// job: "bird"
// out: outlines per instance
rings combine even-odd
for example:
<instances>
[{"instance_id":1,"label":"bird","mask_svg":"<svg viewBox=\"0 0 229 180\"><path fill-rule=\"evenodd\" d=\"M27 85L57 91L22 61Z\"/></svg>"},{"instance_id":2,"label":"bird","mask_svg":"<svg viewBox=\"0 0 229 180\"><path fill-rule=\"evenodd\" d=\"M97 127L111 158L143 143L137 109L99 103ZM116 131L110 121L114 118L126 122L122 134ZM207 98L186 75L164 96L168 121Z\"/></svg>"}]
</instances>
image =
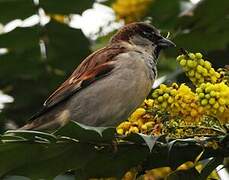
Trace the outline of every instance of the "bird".
<instances>
[{"instance_id":1,"label":"bird","mask_svg":"<svg viewBox=\"0 0 229 180\"><path fill-rule=\"evenodd\" d=\"M98 50L86 57L67 79L50 95L44 103L42 109L31 118L24 126L19 129L24 130L55 130L65 125L71 120L88 126L101 127L113 127L129 117L142 103L149 94L156 77L157 77L157 63L159 54L161 50L170 47L175 47L175 44L170 40L162 36L157 28L145 22L133 22L122 27L116 32L105 47Z\"/></svg>"}]
</instances>

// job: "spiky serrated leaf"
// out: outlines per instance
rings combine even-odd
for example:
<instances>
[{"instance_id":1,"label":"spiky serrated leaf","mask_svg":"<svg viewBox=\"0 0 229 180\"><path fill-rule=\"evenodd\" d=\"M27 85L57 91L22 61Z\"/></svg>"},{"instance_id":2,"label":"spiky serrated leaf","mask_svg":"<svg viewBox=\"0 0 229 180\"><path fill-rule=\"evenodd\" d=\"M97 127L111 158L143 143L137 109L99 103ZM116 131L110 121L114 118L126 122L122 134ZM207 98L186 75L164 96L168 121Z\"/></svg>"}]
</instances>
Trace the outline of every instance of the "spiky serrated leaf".
<instances>
[{"instance_id":1,"label":"spiky serrated leaf","mask_svg":"<svg viewBox=\"0 0 229 180\"><path fill-rule=\"evenodd\" d=\"M176 143L173 142L173 157L168 162L168 144L164 141L157 140L153 138L153 143L151 142L152 137L139 134L133 134L119 140L115 143L112 142L114 138L114 128L100 128L91 127L79 124L75 122L69 122L69 124L59 130L59 134L57 133L51 134L34 131L10 131L0 137L4 137L7 141L1 141L0 146L0 177L15 175L24 176L37 179L41 178L48 179L56 177L58 175L70 170L80 173L81 177L87 178L96 177L116 177L120 179L124 174L127 171L131 168L139 166L144 170L146 170L162 166L176 166L188 161L195 159L202 149L195 139L180 140ZM224 151L219 151L210 149L206 149L205 154L200 158L209 158ZM56 139L56 141L47 141L50 137ZM149 150L149 146L153 147L151 153ZM100 137L98 130L102 134ZM17 138L19 137L23 137L23 139ZM223 154L221 155L225 156L228 154Z\"/></svg>"},{"instance_id":2,"label":"spiky serrated leaf","mask_svg":"<svg viewBox=\"0 0 229 180\"><path fill-rule=\"evenodd\" d=\"M15 141L13 142L18 141L25 141L26 139L22 137L13 135L9 135L5 134L3 135L1 135L0 138L1 141L4 142Z\"/></svg>"},{"instance_id":3,"label":"spiky serrated leaf","mask_svg":"<svg viewBox=\"0 0 229 180\"><path fill-rule=\"evenodd\" d=\"M188 159L194 161L195 159L202 150L202 148L200 147L195 146L197 143L198 142L194 139L177 139L172 141L167 144L168 146L168 161L170 165L171 168L176 169L181 163L180 161L176 161L177 156L174 156L174 151L176 151L177 150L175 145L178 144L181 146L189 145L190 147L193 146L193 148L197 148L195 152L195 153L190 153L190 157L187 157L183 156L183 154L178 155L180 159L183 158L184 161L186 158L188 162ZM197 153L198 151L198 154L195 154Z\"/></svg>"},{"instance_id":4,"label":"spiky serrated leaf","mask_svg":"<svg viewBox=\"0 0 229 180\"><path fill-rule=\"evenodd\" d=\"M14 136L13 135L17 137L17 136L28 140L34 140L38 139L42 140L43 139L44 141L55 142L57 140L55 136L54 135L42 132L36 131L19 130L11 130L7 131L4 135L10 135Z\"/></svg>"},{"instance_id":5,"label":"spiky serrated leaf","mask_svg":"<svg viewBox=\"0 0 229 180\"><path fill-rule=\"evenodd\" d=\"M216 170L216 167L223 163L224 157L222 156L217 156L219 157L215 157L208 162L202 170L200 174L201 178L202 179L206 179L211 173L215 168Z\"/></svg>"},{"instance_id":6,"label":"spiky serrated leaf","mask_svg":"<svg viewBox=\"0 0 229 180\"><path fill-rule=\"evenodd\" d=\"M173 172L166 177L166 180L195 180L193 179L198 180L204 180L202 179L201 178L199 173L195 168L191 168L187 170L178 170Z\"/></svg>"},{"instance_id":7,"label":"spiky serrated leaf","mask_svg":"<svg viewBox=\"0 0 229 180\"><path fill-rule=\"evenodd\" d=\"M139 133L133 133L135 134L130 134L130 135L124 138L124 140L130 141L133 142L140 144L146 144L148 147L150 152L151 152L156 142L160 136L156 137L152 136Z\"/></svg>"},{"instance_id":8,"label":"spiky serrated leaf","mask_svg":"<svg viewBox=\"0 0 229 180\"><path fill-rule=\"evenodd\" d=\"M57 136L63 136L68 137L79 140L83 142L89 142L87 141L98 142L103 141L103 135L105 135L105 138L108 140L112 140L110 139L114 137L114 128L96 127L88 126L78 123L74 121L70 121L68 124L58 130L54 133Z\"/></svg>"}]
</instances>

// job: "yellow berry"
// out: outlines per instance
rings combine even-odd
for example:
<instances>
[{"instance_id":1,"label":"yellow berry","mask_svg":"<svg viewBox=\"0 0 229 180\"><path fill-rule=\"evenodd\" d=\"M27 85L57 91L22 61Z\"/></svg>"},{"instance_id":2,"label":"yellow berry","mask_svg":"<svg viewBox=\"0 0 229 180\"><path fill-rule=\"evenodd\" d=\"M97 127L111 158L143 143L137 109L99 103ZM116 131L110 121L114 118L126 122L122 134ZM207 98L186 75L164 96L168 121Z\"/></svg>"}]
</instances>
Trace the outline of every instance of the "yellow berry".
<instances>
[{"instance_id":1,"label":"yellow berry","mask_svg":"<svg viewBox=\"0 0 229 180\"><path fill-rule=\"evenodd\" d=\"M117 128L117 132L119 135L123 135L124 134L124 130L120 128L118 130Z\"/></svg>"},{"instance_id":2,"label":"yellow berry","mask_svg":"<svg viewBox=\"0 0 229 180\"><path fill-rule=\"evenodd\" d=\"M222 106L219 107L219 112L223 113L225 110L226 109Z\"/></svg>"},{"instance_id":3,"label":"yellow berry","mask_svg":"<svg viewBox=\"0 0 229 180\"><path fill-rule=\"evenodd\" d=\"M179 55L177 58L178 61L181 61L184 57L184 55Z\"/></svg>"},{"instance_id":4,"label":"yellow berry","mask_svg":"<svg viewBox=\"0 0 229 180\"><path fill-rule=\"evenodd\" d=\"M218 101L220 105L225 105L225 100L223 98L219 98Z\"/></svg>"},{"instance_id":5,"label":"yellow berry","mask_svg":"<svg viewBox=\"0 0 229 180\"><path fill-rule=\"evenodd\" d=\"M215 102L215 98L210 98L209 100L209 104L213 105L214 103L215 105L216 100Z\"/></svg>"},{"instance_id":6,"label":"yellow berry","mask_svg":"<svg viewBox=\"0 0 229 180\"><path fill-rule=\"evenodd\" d=\"M218 109L219 107L219 103L216 102L213 106L213 108Z\"/></svg>"},{"instance_id":7,"label":"yellow berry","mask_svg":"<svg viewBox=\"0 0 229 180\"><path fill-rule=\"evenodd\" d=\"M173 96L175 96L177 92L174 88L173 90L170 91L170 94Z\"/></svg>"},{"instance_id":8,"label":"yellow berry","mask_svg":"<svg viewBox=\"0 0 229 180\"><path fill-rule=\"evenodd\" d=\"M168 98L168 103L170 103L170 104L175 100L171 97Z\"/></svg>"},{"instance_id":9,"label":"yellow berry","mask_svg":"<svg viewBox=\"0 0 229 180\"><path fill-rule=\"evenodd\" d=\"M180 62L181 67L182 66L185 66L187 62L185 59L182 59Z\"/></svg>"},{"instance_id":10,"label":"yellow berry","mask_svg":"<svg viewBox=\"0 0 229 180\"><path fill-rule=\"evenodd\" d=\"M150 107L152 107L154 102L153 99L147 99L146 101L145 99L145 104L146 104Z\"/></svg>"},{"instance_id":11,"label":"yellow berry","mask_svg":"<svg viewBox=\"0 0 229 180\"><path fill-rule=\"evenodd\" d=\"M194 64L192 60L187 60L187 66L191 68L194 67Z\"/></svg>"},{"instance_id":12,"label":"yellow berry","mask_svg":"<svg viewBox=\"0 0 229 180\"><path fill-rule=\"evenodd\" d=\"M146 129L147 131L147 127L144 123L141 127L141 130L145 131Z\"/></svg>"},{"instance_id":13,"label":"yellow berry","mask_svg":"<svg viewBox=\"0 0 229 180\"><path fill-rule=\"evenodd\" d=\"M188 76L194 77L193 76L195 75L195 71L193 70L192 70L188 72Z\"/></svg>"},{"instance_id":14,"label":"yellow berry","mask_svg":"<svg viewBox=\"0 0 229 180\"><path fill-rule=\"evenodd\" d=\"M209 70L210 68L211 70L211 63L209 61L205 61L204 67Z\"/></svg>"},{"instance_id":15,"label":"yellow berry","mask_svg":"<svg viewBox=\"0 0 229 180\"><path fill-rule=\"evenodd\" d=\"M201 59L203 57L201 53L196 53L195 55L197 59Z\"/></svg>"},{"instance_id":16,"label":"yellow berry","mask_svg":"<svg viewBox=\"0 0 229 180\"><path fill-rule=\"evenodd\" d=\"M205 105L204 106L208 104L208 100L204 99L201 101L201 105Z\"/></svg>"},{"instance_id":17,"label":"yellow berry","mask_svg":"<svg viewBox=\"0 0 229 180\"><path fill-rule=\"evenodd\" d=\"M191 112L191 116L194 117L198 115L198 112L194 109L192 109Z\"/></svg>"},{"instance_id":18,"label":"yellow berry","mask_svg":"<svg viewBox=\"0 0 229 180\"><path fill-rule=\"evenodd\" d=\"M132 126L131 128L130 126L129 132L134 133L138 133L139 131L140 130L136 127Z\"/></svg>"},{"instance_id":19,"label":"yellow berry","mask_svg":"<svg viewBox=\"0 0 229 180\"><path fill-rule=\"evenodd\" d=\"M188 56L192 59L194 60L195 58L195 54L193 53L189 53Z\"/></svg>"},{"instance_id":20,"label":"yellow berry","mask_svg":"<svg viewBox=\"0 0 229 180\"><path fill-rule=\"evenodd\" d=\"M155 122L148 122L144 124L147 126L147 129L151 129L153 127L154 123Z\"/></svg>"},{"instance_id":21,"label":"yellow berry","mask_svg":"<svg viewBox=\"0 0 229 180\"><path fill-rule=\"evenodd\" d=\"M166 92L163 96L164 99L168 99L169 98L169 94L167 93Z\"/></svg>"},{"instance_id":22,"label":"yellow berry","mask_svg":"<svg viewBox=\"0 0 229 180\"><path fill-rule=\"evenodd\" d=\"M158 102L163 102L164 98L161 96L160 96L157 98Z\"/></svg>"},{"instance_id":23,"label":"yellow berry","mask_svg":"<svg viewBox=\"0 0 229 180\"><path fill-rule=\"evenodd\" d=\"M196 90L197 93L202 93L203 91L199 86Z\"/></svg>"},{"instance_id":24,"label":"yellow berry","mask_svg":"<svg viewBox=\"0 0 229 180\"><path fill-rule=\"evenodd\" d=\"M211 98L210 94L206 94L205 97L206 99L210 99Z\"/></svg>"}]
</instances>

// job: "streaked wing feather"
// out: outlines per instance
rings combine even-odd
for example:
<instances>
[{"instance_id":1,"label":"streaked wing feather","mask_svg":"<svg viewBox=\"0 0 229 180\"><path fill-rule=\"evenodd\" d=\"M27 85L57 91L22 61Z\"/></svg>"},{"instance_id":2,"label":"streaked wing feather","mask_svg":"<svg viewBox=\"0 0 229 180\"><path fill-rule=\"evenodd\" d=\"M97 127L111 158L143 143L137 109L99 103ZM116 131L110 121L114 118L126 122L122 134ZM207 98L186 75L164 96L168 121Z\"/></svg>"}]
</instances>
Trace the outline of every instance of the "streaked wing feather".
<instances>
[{"instance_id":1,"label":"streaked wing feather","mask_svg":"<svg viewBox=\"0 0 229 180\"><path fill-rule=\"evenodd\" d=\"M116 59L114 57L120 53L124 52L126 50L123 48L118 47L120 46L113 46L109 47L106 47L97 51L86 58L77 68L72 74L57 90L53 92L45 102L43 108L36 114L29 120L31 120L35 119L51 109L58 104L67 99L71 97L71 96L87 86L93 82L101 78L102 78L111 72L114 67L112 62Z\"/></svg>"}]
</instances>

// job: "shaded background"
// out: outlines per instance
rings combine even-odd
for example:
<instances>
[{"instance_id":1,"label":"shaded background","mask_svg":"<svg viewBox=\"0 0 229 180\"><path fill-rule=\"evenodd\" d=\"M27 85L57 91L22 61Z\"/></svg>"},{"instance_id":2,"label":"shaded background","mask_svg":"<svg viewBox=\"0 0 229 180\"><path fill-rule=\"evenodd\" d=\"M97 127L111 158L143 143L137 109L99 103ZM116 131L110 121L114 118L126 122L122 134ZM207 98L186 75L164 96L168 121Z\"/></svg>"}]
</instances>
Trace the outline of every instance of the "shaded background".
<instances>
[{"instance_id":1,"label":"shaded background","mask_svg":"<svg viewBox=\"0 0 229 180\"><path fill-rule=\"evenodd\" d=\"M116 29L131 21L124 17L117 19L118 14L108 7L114 8L115 0L100 1L100 5L109 6L107 7L100 7L96 1L88 0L79 1L73 0L63 1L43 0L0 0L0 90L5 94L9 95L14 98L14 102L6 104L0 113L0 128L3 132L7 124L15 123L19 126L23 125L28 118L40 108L47 97L74 69L83 59L93 51L105 45L108 41L110 37ZM137 21L150 20L152 24L159 28L164 35L170 32L170 37L176 43L178 48L183 47L189 51L202 52L217 68L229 63L229 0L223 0L219 1L211 0L203 0L198 3L194 3L188 0L152 0L144 11L144 15L131 19ZM177 69L175 59L178 53L175 49L167 51L160 56L159 71L159 76L164 76L167 81L175 80L183 82L186 80L182 73ZM92 13L98 6L97 15ZM0 94L0 97L5 97L6 101L12 100ZM94 8L94 10L86 10L91 8ZM18 19L25 20L24 23Z\"/></svg>"}]
</instances>

